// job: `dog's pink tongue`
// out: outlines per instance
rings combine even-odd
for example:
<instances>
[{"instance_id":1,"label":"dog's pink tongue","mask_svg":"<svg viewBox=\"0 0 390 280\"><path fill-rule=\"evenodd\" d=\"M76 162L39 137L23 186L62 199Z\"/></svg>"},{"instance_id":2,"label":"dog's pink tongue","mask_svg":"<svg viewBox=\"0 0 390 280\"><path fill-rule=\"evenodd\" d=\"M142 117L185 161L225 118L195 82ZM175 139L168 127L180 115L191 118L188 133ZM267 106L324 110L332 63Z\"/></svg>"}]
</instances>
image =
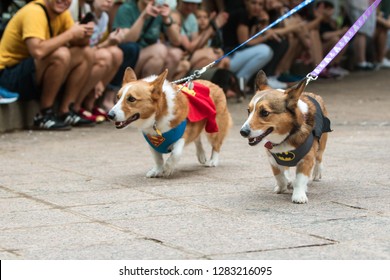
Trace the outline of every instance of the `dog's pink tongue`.
<instances>
[{"instance_id":1,"label":"dog's pink tongue","mask_svg":"<svg viewBox=\"0 0 390 280\"><path fill-rule=\"evenodd\" d=\"M272 149L273 147L272 143L269 141L267 141L264 146L264 147L268 149Z\"/></svg>"}]
</instances>

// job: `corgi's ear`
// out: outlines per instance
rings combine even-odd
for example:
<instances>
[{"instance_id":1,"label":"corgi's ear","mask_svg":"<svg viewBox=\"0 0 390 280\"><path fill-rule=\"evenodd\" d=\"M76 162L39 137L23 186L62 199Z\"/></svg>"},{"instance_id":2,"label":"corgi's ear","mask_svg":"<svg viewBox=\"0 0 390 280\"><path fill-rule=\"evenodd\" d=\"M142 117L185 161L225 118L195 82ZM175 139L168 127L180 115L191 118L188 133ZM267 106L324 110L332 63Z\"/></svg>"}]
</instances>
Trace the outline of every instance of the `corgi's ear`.
<instances>
[{"instance_id":1,"label":"corgi's ear","mask_svg":"<svg viewBox=\"0 0 390 280\"><path fill-rule=\"evenodd\" d=\"M123 79L122 84L123 85L133 81L137 80L136 74L135 73L133 69L129 67L127 67L125 71Z\"/></svg>"},{"instance_id":2,"label":"corgi's ear","mask_svg":"<svg viewBox=\"0 0 390 280\"><path fill-rule=\"evenodd\" d=\"M267 79L265 72L262 70L261 70L257 73L255 81L255 91L260 91L271 88L268 86Z\"/></svg>"},{"instance_id":3,"label":"corgi's ear","mask_svg":"<svg viewBox=\"0 0 390 280\"><path fill-rule=\"evenodd\" d=\"M166 70L163 72L153 81L151 83L152 89L151 87L152 97L154 99L158 99L163 91L163 85L167 76L168 72L168 69L164 69Z\"/></svg>"},{"instance_id":4,"label":"corgi's ear","mask_svg":"<svg viewBox=\"0 0 390 280\"><path fill-rule=\"evenodd\" d=\"M305 78L297 84L290 88L285 90L285 94L287 102L287 107L290 108L296 107L299 99L306 86L307 82L307 79Z\"/></svg>"}]
</instances>

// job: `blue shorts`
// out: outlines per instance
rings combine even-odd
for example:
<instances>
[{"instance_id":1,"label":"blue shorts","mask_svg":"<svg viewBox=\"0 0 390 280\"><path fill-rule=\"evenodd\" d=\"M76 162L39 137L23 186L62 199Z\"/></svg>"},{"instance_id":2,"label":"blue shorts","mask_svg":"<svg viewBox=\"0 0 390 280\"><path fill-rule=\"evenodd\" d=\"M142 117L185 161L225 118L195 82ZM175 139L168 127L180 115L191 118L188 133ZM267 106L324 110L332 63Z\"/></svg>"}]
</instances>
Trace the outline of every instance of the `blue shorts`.
<instances>
[{"instance_id":1,"label":"blue shorts","mask_svg":"<svg viewBox=\"0 0 390 280\"><path fill-rule=\"evenodd\" d=\"M40 99L41 91L35 80L35 66L34 59L30 57L24 60L17 65L0 70L0 86L1 86L13 92L19 93L20 99L25 100L30 100L34 99L38 100Z\"/></svg>"}]
</instances>

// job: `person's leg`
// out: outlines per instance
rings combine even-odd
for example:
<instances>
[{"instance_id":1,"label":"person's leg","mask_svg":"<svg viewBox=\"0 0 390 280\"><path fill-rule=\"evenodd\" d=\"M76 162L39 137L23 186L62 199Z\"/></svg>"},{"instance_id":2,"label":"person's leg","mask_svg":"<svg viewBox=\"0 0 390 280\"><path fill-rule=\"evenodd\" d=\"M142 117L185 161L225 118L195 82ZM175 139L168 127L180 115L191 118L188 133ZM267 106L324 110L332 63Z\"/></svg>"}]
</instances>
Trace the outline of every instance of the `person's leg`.
<instances>
[{"instance_id":1,"label":"person's leg","mask_svg":"<svg viewBox=\"0 0 390 280\"><path fill-rule=\"evenodd\" d=\"M135 71L138 78L143 78L155 74L159 74L162 72L165 65L165 60L168 54L168 49L164 44L160 43L156 43L142 49L141 49L137 64L136 63Z\"/></svg>"},{"instance_id":2,"label":"person's leg","mask_svg":"<svg viewBox=\"0 0 390 280\"><path fill-rule=\"evenodd\" d=\"M91 48L87 47L70 47L70 62L68 70L68 74L66 78L63 98L59 108L59 114L63 115L69 112L70 105L74 103L81 93L88 80L90 76L91 70L93 63L94 58L94 54Z\"/></svg>"},{"instance_id":3,"label":"person's leg","mask_svg":"<svg viewBox=\"0 0 390 280\"><path fill-rule=\"evenodd\" d=\"M89 103L91 102L91 98L94 99L98 97L99 93L96 89L99 89L101 95L103 93L104 87L96 87L109 72L111 67L112 59L111 53L105 47L100 49L93 49L94 59L92 69L90 70L90 74L86 82L79 95L78 95L73 107L76 112L79 112L82 106L82 104L87 98Z\"/></svg>"},{"instance_id":4,"label":"person's leg","mask_svg":"<svg viewBox=\"0 0 390 280\"><path fill-rule=\"evenodd\" d=\"M168 47L168 54L165 60L165 66L168 70L168 74L167 79L171 81L176 77L180 76L184 70L179 68L180 63L184 55L184 53L182 49L174 47ZM187 64L182 64L182 66L187 66ZM189 68L187 71L188 72ZM184 75L186 74L185 72Z\"/></svg>"},{"instance_id":5,"label":"person's leg","mask_svg":"<svg viewBox=\"0 0 390 280\"><path fill-rule=\"evenodd\" d=\"M140 49L139 45L136 43L131 42L127 43L124 43L117 46L122 50L123 59L121 65L120 65L118 70L114 76L110 83L114 88L119 88L122 84L123 77L126 69L128 67L130 67L134 69L139 57Z\"/></svg>"},{"instance_id":6,"label":"person's leg","mask_svg":"<svg viewBox=\"0 0 390 280\"><path fill-rule=\"evenodd\" d=\"M71 59L71 53L69 48L65 47L61 47L48 56L41 60L35 60L36 70L36 77L37 83L41 88L41 92L40 105L41 109L44 109L53 107L56 97L69 72L69 70Z\"/></svg>"},{"instance_id":7,"label":"person's leg","mask_svg":"<svg viewBox=\"0 0 390 280\"><path fill-rule=\"evenodd\" d=\"M230 70L235 73L238 78L243 78L246 82L265 65L272 59L273 54L272 49L268 46L264 44L260 44L258 45L252 46L241 51L237 51L231 59L230 64Z\"/></svg>"}]
</instances>

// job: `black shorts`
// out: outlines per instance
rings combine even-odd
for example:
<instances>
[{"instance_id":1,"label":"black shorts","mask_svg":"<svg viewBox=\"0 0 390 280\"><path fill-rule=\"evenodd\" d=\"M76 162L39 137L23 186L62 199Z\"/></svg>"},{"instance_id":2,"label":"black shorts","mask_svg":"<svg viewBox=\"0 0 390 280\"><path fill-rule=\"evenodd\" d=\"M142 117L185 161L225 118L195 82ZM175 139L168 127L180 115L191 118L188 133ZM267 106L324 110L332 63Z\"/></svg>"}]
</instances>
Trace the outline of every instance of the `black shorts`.
<instances>
[{"instance_id":1,"label":"black shorts","mask_svg":"<svg viewBox=\"0 0 390 280\"><path fill-rule=\"evenodd\" d=\"M25 100L30 100L34 99L38 100L40 99L41 91L39 87L36 82L35 75L35 64L33 58L28 58L17 64L17 65L0 70L0 86L1 86L13 92L19 93L20 99Z\"/></svg>"}]
</instances>

